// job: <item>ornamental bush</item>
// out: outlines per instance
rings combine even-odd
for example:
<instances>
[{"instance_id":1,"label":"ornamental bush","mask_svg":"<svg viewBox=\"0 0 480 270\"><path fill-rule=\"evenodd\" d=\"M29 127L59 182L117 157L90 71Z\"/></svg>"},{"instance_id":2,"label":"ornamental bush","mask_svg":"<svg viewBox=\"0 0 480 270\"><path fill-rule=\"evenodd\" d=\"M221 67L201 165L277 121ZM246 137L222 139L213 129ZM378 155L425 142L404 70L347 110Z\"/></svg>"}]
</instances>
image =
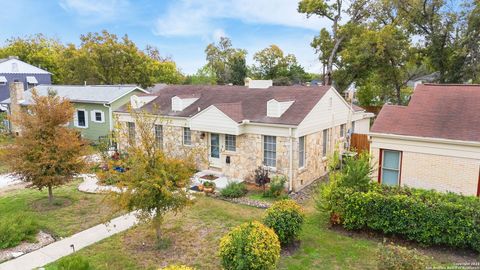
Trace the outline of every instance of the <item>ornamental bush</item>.
<instances>
[{"instance_id":1,"label":"ornamental bush","mask_svg":"<svg viewBox=\"0 0 480 270\"><path fill-rule=\"evenodd\" d=\"M220 191L220 193L223 197L232 198L238 198L244 196L247 192L247 188L245 184L246 183L230 182L229 182L225 188Z\"/></svg>"},{"instance_id":2,"label":"ornamental bush","mask_svg":"<svg viewBox=\"0 0 480 270\"><path fill-rule=\"evenodd\" d=\"M6 215L0 219L0 249L2 249L16 246L24 241L34 242L39 231L39 227L36 221L30 216L23 214L17 214L15 215Z\"/></svg>"},{"instance_id":3,"label":"ornamental bush","mask_svg":"<svg viewBox=\"0 0 480 270\"><path fill-rule=\"evenodd\" d=\"M347 188L341 188L336 190L335 202L331 203L341 206L336 208L336 212L345 228L350 229L372 229L387 234L395 234L426 245L446 245L461 248L469 248L480 252L480 202L477 198L451 194L444 194L433 191L407 188L392 188L378 185L367 192L353 192Z\"/></svg>"},{"instance_id":4,"label":"ornamental bush","mask_svg":"<svg viewBox=\"0 0 480 270\"><path fill-rule=\"evenodd\" d=\"M280 241L282 245L288 244L295 240L298 236L301 230L304 220L305 216L302 209L295 201L291 200L282 200L274 203L270 208L266 210L266 214L264 218L263 223L267 226L273 229L278 236Z\"/></svg>"},{"instance_id":5,"label":"ornamental bush","mask_svg":"<svg viewBox=\"0 0 480 270\"><path fill-rule=\"evenodd\" d=\"M428 266L431 266L431 260L427 257L423 255L418 253L415 249L408 249L404 247L391 245L380 245L378 251L378 270L422 270L427 269Z\"/></svg>"},{"instance_id":6,"label":"ornamental bush","mask_svg":"<svg viewBox=\"0 0 480 270\"><path fill-rule=\"evenodd\" d=\"M257 221L241 224L233 229L220 240L220 254L222 266L227 270L266 270L275 269L280 256L280 243L278 237L273 230L269 228Z\"/></svg>"},{"instance_id":7,"label":"ornamental bush","mask_svg":"<svg viewBox=\"0 0 480 270\"><path fill-rule=\"evenodd\" d=\"M285 191L285 184L287 180L285 176L275 176L271 179L268 190L267 189L264 193L264 197L278 198L283 195L284 195Z\"/></svg>"},{"instance_id":8,"label":"ornamental bush","mask_svg":"<svg viewBox=\"0 0 480 270\"><path fill-rule=\"evenodd\" d=\"M58 263L57 269L60 270L93 270L94 268L90 266L90 265L87 259L81 256L77 256L75 255L73 256L65 257L59 260Z\"/></svg>"}]
</instances>

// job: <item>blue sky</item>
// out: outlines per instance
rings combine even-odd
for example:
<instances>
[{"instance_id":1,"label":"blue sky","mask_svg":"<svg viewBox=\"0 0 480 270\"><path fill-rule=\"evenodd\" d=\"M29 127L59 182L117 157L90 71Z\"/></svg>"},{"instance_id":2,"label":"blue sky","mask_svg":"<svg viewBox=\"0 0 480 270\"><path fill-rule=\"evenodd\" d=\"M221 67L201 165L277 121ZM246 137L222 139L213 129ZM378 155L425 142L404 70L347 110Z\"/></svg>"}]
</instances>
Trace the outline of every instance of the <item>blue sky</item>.
<instances>
[{"instance_id":1,"label":"blue sky","mask_svg":"<svg viewBox=\"0 0 480 270\"><path fill-rule=\"evenodd\" d=\"M252 64L252 57L254 53L272 44L276 44L286 52L295 54L302 65L310 72L320 72L320 66L314 51L309 45L312 39L322 27L328 26L328 22L317 18L308 19L302 14L296 13L297 0L159 0L155 1L139 0L9 0L0 0L0 42L12 37L41 33L60 39L64 43L79 43L80 34L100 31L104 29L122 36L126 33L142 50L148 44L158 47L163 56L169 56L173 58L184 73L192 73L205 64L204 49L208 44L217 40L221 36L229 36L232 40L234 47L245 48L248 52L247 64Z\"/></svg>"}]
</instances>

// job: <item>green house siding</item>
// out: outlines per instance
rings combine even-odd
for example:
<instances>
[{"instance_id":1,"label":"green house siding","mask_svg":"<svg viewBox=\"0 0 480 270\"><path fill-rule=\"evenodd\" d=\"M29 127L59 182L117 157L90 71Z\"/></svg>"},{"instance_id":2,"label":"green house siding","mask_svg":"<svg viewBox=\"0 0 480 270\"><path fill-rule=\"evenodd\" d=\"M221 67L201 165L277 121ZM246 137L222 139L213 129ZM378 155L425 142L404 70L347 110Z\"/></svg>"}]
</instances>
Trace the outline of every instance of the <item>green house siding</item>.
<instances>
[{"instance_id":1,"label":"green house siding","mask_svg":"<svg viewBox=\"0 0 480 270\"><path fill-rule=\"evenodd\" d=\"M125 104L130 101L130 97L135 94L140 94L144 92L137 90L135 90L110 104L111 110L107 107L102 104L88 103L73 103L76 110L82 109L86 111L86 116L87 127L84 128L76 127L73 120L68 126L78 130L82 135L86 139L93 141L98 141L99 137L106 136L110 133L111 127L112 116L110 112L117 109ZM100 123L93 121L92 112L95 111L102 111L104 116L104 122Z\"/></svg>"},{"instance_id":2,"label":"green house siding","mask_svg":"<svg viewBox=\"0 0 480 270\"><path fill-rule=\"evenodd\" d=\"M96 141L102 136L107 136L110 130L110 121L111 121L109 113L109 108L104 106L102 104L74 103L75 110L85 110L86 114L86 122L87 126L84 128L76 127L74 121L71 122L69 126L76 129L81 133L84 138L92 141ZM102 111L104 116L104 122L100 123L93 121L92 116L92 111Z\"/></svg>"}]
</instances>

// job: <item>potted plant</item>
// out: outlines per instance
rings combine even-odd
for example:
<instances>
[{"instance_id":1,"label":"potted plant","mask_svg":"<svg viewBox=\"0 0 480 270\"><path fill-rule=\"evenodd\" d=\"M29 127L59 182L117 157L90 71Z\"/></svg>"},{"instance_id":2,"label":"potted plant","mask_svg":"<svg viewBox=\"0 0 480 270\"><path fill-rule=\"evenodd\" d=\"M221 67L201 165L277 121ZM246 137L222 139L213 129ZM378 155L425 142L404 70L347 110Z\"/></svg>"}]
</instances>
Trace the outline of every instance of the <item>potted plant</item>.
<instances>
[{"instance_id":1,"label":"potted plant","mask_svg":"<svg viewBox=\"0 0 480 270\"><path fill-rule=\"evenodd\" d=\"M215 183L210 181L205 181L203 184L203 191L206 193L213 193L215 189Z\"/></svg>"},{"instance_id":2,"label":"potted plant","mask_svg":"<svg viewBox=\"0 0 480 270\"><path fill-rule=\"evenodd\" d=\"M201 182L198 186L197 184L197 187L199 191L203 191L204 190L204 186Z\"/></svg>"}]
</instances>

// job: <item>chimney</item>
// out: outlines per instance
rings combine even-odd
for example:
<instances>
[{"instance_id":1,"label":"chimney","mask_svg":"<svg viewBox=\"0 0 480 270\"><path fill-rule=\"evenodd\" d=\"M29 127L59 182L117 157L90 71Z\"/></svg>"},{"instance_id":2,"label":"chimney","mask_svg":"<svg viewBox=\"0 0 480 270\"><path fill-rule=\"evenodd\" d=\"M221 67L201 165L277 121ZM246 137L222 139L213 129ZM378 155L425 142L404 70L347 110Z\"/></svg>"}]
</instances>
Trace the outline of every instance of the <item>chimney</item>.
<instances>
[{"instance_id":1,"label":"chimney","mask_svg":"<svg viewBox=\"0 0 480 270\"><path fill-rule=\"evenodd\" d=\"M20 113L21 107L20 103L24 100L24 84L21 82L14 82L9 85L10 95L10 117L14 117ZM15 134L17 134L21 131L13 125L11 125L11 131Z\"/></svg>"}]
</instances>

